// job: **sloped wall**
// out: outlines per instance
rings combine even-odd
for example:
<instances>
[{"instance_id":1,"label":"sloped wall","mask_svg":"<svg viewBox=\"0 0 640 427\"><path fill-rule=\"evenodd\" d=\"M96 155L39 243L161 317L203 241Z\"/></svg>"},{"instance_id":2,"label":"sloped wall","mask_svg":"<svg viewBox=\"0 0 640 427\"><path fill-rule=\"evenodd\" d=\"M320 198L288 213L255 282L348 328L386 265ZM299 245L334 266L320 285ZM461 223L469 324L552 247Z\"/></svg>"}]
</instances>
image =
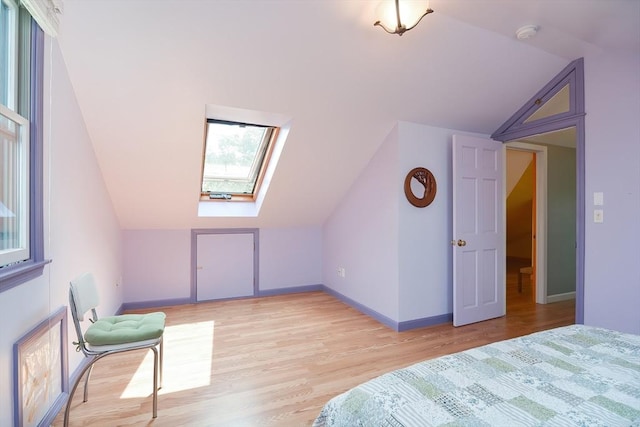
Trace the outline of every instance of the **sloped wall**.
<instances>
[{"instance_id":1,"label":"sloped wall","mask_svg":"<svg viewBox=\"0 0 640 427\"><path fill-rule=\"evenodd\" d=\"M506 253L507 257L532 260L532 220L533 194L535 176L534 172L533 153L523 152L511 150L507 150L507 164L510 164L515 156L527 158L528 162L520 175L510 177L507 173L507 188L511 187L511 191L507 193L506 206L507 223L506 228ZM511 178L514 182L508 182Z\"/></svg>"},{"instance_id":2,"label":"sloped wall","mask_svg":"<svg viewBox=\"0 0 640 427\"><path fill-rule=\"evenodd\" d=\"M0 336L0 426L13 426L13 343L62 306L68 306L68 281L87 270L93 272L98 282L101 299L100 311L102 315L114 314L122 302L121 287L116 287L122 268L122 254L120 229L103 179L57 43L47 37L45 45L44 165L44 228L45 257L53 261L45 267L43 276L0 294L0 322L2 326ZM83 357L70 342L76 340L69 312L68 317L68 352L70 374L74 371Z\"/></svg>"},{"instance_id":3,"label":"sloped wall","mask_svg":"<svg viewBox=\"0 0 640 427\"><path fill-rule=\"evenodd\" d=\"M404 122L399 122L383 143L368 165L324 226L323 255L324 259L323 282L327 287L384 316L396 323L415 321L420 322L449 315L452 311L452 250L450 245L452 225L451 174L451 143L454 130ZM425 167L433 173L437 182L437 193L434 202L426 208L416 208L406 200L403 187L406 174L415 167ZM336 270L340 267L346 267L346 277L338 277Z\"/></svg>"},{"instance_id":4,"label":"sloped wall","mask_svg":"<svg viewBox=\"0 0 640 427\"><path fill-rule=\"evenodd\" d=\"M325 223L323 229L323 285L396 322L399 317L399 255L398 251L399 239L399 213L398 202L402 183L398 183L399 171L399 151L398 130L397 125L387 137L362 173L347 192L345 197ZM338 268L345 268L344 278L337 274Z\"/></svg>"}]
</instances>

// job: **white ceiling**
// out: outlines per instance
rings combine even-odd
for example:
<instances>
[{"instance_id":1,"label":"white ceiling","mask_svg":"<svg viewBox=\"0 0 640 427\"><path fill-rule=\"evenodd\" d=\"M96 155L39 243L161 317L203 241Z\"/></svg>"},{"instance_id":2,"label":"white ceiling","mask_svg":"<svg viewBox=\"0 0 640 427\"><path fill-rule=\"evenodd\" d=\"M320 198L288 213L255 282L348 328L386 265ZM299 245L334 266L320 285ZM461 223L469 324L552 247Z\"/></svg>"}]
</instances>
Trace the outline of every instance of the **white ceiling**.
<instances>
[{"instance_id":1,"label":"white ceiling","mask_svg":"<svg viewBox=\"0 0 640 427\"><path fill-rule=\"evenodd\" d=\"M85 122L123 229L250 226L271 227L322 224L398 120L490 134L571 60L604 49L630 49L640 54L640 0L431 0L435 12L400 38L373 27L377 0L65 0L60 37L60 44ZM293 118L291 132L258 219L197 218L205 104L279 113ZM523 41L516 40L515 31L526 23L540 26L536 37Z\"/></svg>"}]
</instances>

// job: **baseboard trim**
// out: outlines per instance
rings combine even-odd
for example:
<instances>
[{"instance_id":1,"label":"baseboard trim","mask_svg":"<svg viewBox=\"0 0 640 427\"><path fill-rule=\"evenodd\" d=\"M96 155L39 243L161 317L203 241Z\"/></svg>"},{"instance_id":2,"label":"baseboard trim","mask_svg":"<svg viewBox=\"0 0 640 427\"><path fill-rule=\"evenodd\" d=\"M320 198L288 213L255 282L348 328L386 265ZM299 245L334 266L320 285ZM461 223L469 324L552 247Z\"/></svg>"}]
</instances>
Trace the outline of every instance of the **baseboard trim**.
<instances>
[{"instance_id":1,"label":"baseboard trim","mask_svg":"<svg viewBox=\"0 0 640 427\"><path fill-rule=\"evenodd\" d=\"M171 299L148 301L144 301L123 303L117 313L120 314L127 310L143 309L164 307L189 304L193 303L190 298L178 298L176 299Z\"/></svg>"},{"instance_id":2,"label":"baseboard trim","mask_svg":"<svg viewBox=\"0 0 640 427\"><path fill-rule=\"evenodd\" d=\"M371 317L394 330L398 332L398 322L397 322L370 308L330 288L323 286L324 292L336 298L355 309Z\"/></svg>"},{"instance_id":3,"label":"baseboard trim","mask_svg":"<svg viewBox=\"0 0 640 427\"><path fill-rule=\"evenodd\" d=\"M120 314L127 310L146 309L189 304L203 302L207 301L192 301L191 298L179 298L177 299L173 299L146 301L129 302L123 303L117 313ZM317 284L319 285L309 285L275 289L259 290L257 294L255 295L228 298L216 300L217 301L225 301L230 300L272 296L288 294L318 291L324 291L324 285Z\"/></svg>"},{"instance_id":4,"label":"baseboard trim","mask_svg":"<svg viewBox=\"0 0 640 427\"><path fill-rule=\"evenodd\" d=\"M548 303L552 303L567 300L575 299L576 297L576 292L567 292L569 293L565 293L552 295L547 296L546 301Z\"/></svg>"},{"instance_id":5,"label":"baseboard trim","mask_svg":"<svg viewBox=\"0 0 640 427\"><path fill-rule=\"evenodd\" d=\"M450 313L424 318L398 322L393 320L370 308L361 304L350 298L330 288L323 286L324 291L340 300L346 304L371 317L383 324L391 328L397 332L400 332L423 327L430 326L452 322L454 314Z\"/></svg>"},{"instance_id":6,"label":"baseboard trim","mask_svg":"<svg viewBox=\"0 0 640 427\"><path fill-rule=\"evenodd\" d=\"M424 327L438 325L453 322L453 313L443 314L426 318L416 319L408 321L403 321L398 324L398 332Z\"/></svg>"},{"instance_id":7,"label":"baseboard trim","mask_svg":"<svg viewBox=\"0 0 640 427\"><path fill-rule=\"evenodd\" d=\"M336 291L321 284L282 288L259 290L257 294L253 296L233 298L228 299L242 299L258 297L265 297L298 293L321 291L333 296L346 304L367 315L373 318L379 322L398 332L452 322L453 318L453 313L448 313L430 317L398 322ZM117 315L129 310L156 308L197 303L188 298L179 298L177 299L168 299L164 300L131 302L123 303L117 313Z\"/></svg>"},{"instance_id":8,"label":"baseboard trim","mask_svg":"<svg viewBox=\"0 0 640 427\"><path fill-rule=\"evenodd\" d=\"M260 297L274 296L281 295L297 293L301 293L318 291L322 291L325 289L324 285L316 284L318 285L310 285L282 288L259 290L257 296Z\"/></svg>"}]
</instances>

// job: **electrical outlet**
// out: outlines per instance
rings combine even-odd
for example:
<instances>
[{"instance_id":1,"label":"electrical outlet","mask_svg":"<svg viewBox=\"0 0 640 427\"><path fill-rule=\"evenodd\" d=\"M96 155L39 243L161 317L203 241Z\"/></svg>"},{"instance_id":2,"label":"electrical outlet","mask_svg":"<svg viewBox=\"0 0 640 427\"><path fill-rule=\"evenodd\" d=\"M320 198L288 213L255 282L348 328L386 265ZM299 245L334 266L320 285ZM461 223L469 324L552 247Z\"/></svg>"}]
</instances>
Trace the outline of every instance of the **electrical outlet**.
<instances>
[{"instance_id":1,"label":"electrical outlet","mask_svg":"<svg viewBox=\"0 0 640 427\"><path fill-rule=\"evenodd\" d=\"M594 223L603 223L603 210L601 209L598 209L594 210Z\"/></svg>"}]
</instances>

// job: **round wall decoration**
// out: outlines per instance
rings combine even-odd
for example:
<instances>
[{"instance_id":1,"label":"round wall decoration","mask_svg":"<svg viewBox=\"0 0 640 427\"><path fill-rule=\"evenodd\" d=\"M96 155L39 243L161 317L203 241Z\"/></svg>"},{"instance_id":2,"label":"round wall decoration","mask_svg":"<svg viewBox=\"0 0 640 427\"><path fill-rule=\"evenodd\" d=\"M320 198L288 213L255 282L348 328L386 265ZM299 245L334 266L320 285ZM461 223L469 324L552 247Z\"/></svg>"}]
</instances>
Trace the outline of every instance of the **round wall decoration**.
<instances>
[{"instance_id":1,"label":"round wall decoration","mask_svg":"<svg viewBox=\"0 0 640 427\"><path fill-rule=\"evenodd\" d=\"M435 178L429 170L421 167L418 167L411 170L407 175L404 182L404 190L407 200L414 206L422 208L431 204L435 198L437 187ZM414 194L411 187L412 179L416 179L424 188L424 193L419 197Z\"/></svg>"}]
</instances>

